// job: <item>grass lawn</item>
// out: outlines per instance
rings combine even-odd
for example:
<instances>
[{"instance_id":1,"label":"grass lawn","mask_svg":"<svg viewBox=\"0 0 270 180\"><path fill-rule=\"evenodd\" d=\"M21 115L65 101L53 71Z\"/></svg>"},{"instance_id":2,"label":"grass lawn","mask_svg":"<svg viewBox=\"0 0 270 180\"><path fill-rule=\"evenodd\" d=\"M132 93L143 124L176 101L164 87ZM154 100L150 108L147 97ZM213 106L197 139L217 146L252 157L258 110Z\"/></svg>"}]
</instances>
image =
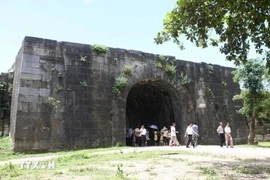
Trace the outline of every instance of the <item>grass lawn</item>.
<instances>
[{"instance_id":1,"label":"grass lawn","mask_svg":"<svg viewBox=\"0 0 270 180\"><path fill-rule=\"evenodd\" d=\"M82 180L86 179L109 180L166 179L190 179L190 177L200 177L200 179L237 179L246 178L261 179L270 178L270 162L250 157L246 159L234 158L222 153L218 155L207 152L195 151L191 148L176 149L172 148L168 149L163 149L155 148L155 150L141 151L136 151L138 148L120 147L98 148L70 151L65 151L54 153L32 154L13 153L9 137L0 139L0 162L11 159L15 160L19 158L38 157L49 156L56 155L52 159L46 160L39 160L38 169L35 169L33 163L28 168L25 163L22 169L21 163L7 163L4 165L0 165L0 180L17 179L37 180L35 179L68 180ZM267 151L268 150L263 148L270 148L270 142L262 142L257 145L241 145L241 147L253 147L260 148ZM233 153L234 149L225 149L223 151ZM54 168L49 168L47 164L54 163ZM220 164L221 161L228 162L224 164ZM45 168L41 168L43 164ZM251 166L253 164L257 165Z\"/></svg>"},{"instance_id":2,"label":"grass lawn","mask_svg":"<svg viewBox=\"0 0 270 180\"><path fill-rule=\"evenodd\" d=\"M258 142L258 144L250 145L251 144L240 145L236 145L241 147L256 148L270 148L270 142Z\"/></svg>"},{"instance_id":3,"label":"grass lawn","mask_svg":"<svg viewBox=\"0 0 270 180\"><path fill-rule=\"evenodd\" d=\"M5 138L0 138L0 162L3 161L10 160L8 159L24 158L28 157L47 156L51 156L56 155L54 156L64 155L68 155L71 153L78 153L78 154L82 153L86 153L103 152L107 151L123 149L125 147L117 147L99 148L95 148L87 149L72 151L62 151L58 152L40 153L31 154L19 153L15 153L12 148L11 139L8 137L3 137ZM127 146L126 148L128 148Z\"/></svg>"}]
</instances>

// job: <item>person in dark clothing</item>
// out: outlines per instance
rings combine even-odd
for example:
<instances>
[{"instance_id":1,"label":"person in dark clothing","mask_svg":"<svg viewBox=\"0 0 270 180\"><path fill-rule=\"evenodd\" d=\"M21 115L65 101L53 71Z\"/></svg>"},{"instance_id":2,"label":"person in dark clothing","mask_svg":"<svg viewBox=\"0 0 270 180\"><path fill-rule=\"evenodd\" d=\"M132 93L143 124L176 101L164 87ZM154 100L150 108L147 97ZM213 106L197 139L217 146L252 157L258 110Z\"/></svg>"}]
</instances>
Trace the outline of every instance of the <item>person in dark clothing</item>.
<instances>
[{"instance_id":1,"label":"person in dark clothing","mask_svg":"<svg viewBox=\"0 0 270 180\"><path fill-rule=\"evenodd\" d=\"M223 145L225 142L225 136L224 131L223 124L221 121L220 124L218 128L217 127L217 132L219 136L220 143L220 147L223 147Z\"/></svg>"},{"instance_id":2,"label":"person in dark clothing","mask_svg":"<svg viewBox=\"0 0 270 180\"><path fill-rule=\"evenodd\" d=\"M188 135L188 141L186 147L189 148L189 144L191 143L194 149L195 147L195 145L192 138L192 135L195 133L192 127L193 124L191 123L189 123L189 125L186 130L185 135L186 138Z\"/></svg>"}]
</instances>

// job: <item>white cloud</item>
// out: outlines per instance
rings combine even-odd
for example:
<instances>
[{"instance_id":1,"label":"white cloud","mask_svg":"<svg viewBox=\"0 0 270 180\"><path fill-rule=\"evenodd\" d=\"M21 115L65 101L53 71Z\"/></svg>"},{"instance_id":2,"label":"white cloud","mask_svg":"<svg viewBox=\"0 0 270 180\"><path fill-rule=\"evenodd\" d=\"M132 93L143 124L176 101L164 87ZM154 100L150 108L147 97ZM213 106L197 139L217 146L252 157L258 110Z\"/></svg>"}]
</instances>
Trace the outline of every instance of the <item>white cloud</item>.
<instances>
[{"instance_id":1,"label":"white cloud","mask_svg":"<svg viewBox=\"0 0 270 180\"><path fill-rule=\"evenodd\" d=\"M81 0L86 4L88 4L94 0Z\"/></svg>"}]
</instances>

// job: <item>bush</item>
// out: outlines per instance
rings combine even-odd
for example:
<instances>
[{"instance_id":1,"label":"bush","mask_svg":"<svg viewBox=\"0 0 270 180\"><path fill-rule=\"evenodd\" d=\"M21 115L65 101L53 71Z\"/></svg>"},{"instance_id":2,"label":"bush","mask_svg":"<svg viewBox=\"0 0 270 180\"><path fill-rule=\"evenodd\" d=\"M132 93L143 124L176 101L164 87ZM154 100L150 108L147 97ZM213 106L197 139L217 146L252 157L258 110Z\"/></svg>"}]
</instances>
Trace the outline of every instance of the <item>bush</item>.
<instances>
[{"instance_id":1,"label":"bush","mask_svg":"<svg viewBox=\"0 0 270 180\"><path fill-rule=\"evenodd\" d=\"M159 62L158 62L155 64L157 68L158 67L164 70L168 76L174 76L176 73L176 67L172 61L169 61L169 59L164 57L165 56L160 56Z\"/></svg>"},{"instance_id":2,"label":"bush","mask_svg":"<svg viewBox=\"0 0 270 180\"><path fill-rule=\"evenodd\" d=\"M53 97L48 97L47 104L48 102L48 105L54 109L57 109L61 103L61 102Z\"/></svg>"},{"instance_id":3,"label":"bush","mask_svg":"<svg viewBox=\"0 0 270 180\"><path fill-rule=\"evenodd\" d=\"M106 54L108 52L108 48L106 46L100 45L93 45L93 51L98 55L102 54Z\"/></svg>"},{"instance_id":4,"label":"bush","mask_svg":"<svg viewBox=\"0 0 270 180\"><path fill-rule=\"evenodd\" d=\"M168 76L174 76L176 73L176 66L172 65L166 64L164 71L166 72Z\"/></svg>"},{"instance_id":5,"label":"bush","mask_svg":"<svg viewBox=\"0 0 270 180\"><path fill-rule=\"evenodd\" d=\"M122 74L123 74L127 76L132 76L132 73L133 67L126 65L125 65L122 70Z\"/></svg>"},{"instance_id":6,"label":"bush","mask_svg":"<svg viewBox=\"0 0 270 180\"><path fill-rule=\"evenodd\" d=\"M123 89L128 85L128 81L126 77L122 75L120 75L116 77L115 80L113 88L113 95L116 97L118 97Z\"/></svg>"},{"instance_id":7,"label":"bush","mask_svg":"<svg viewBox=\"0 0 270 180\"><path fill-rule=\"evenodd\" d=\"M181 85L185 85L189 83L190 83L191 79L189 78L188 74L181 72L180 76L179 77Z\"/></svg>"}]
</instances>

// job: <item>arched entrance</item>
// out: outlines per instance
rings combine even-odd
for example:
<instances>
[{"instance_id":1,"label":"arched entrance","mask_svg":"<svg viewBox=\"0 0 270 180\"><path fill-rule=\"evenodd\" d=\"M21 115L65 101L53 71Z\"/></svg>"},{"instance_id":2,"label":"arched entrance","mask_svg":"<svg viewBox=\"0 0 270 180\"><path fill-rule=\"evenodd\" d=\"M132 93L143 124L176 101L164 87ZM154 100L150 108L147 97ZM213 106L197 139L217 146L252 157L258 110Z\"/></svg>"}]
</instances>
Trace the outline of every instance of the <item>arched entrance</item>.
<instances>
[{"instance_id":1,"label":"arched entrance","mask_svg":"<svg viewBox=\"0 0 270 180\"><path fill-rule=\"evenodd\" d=\"M162 81L153 79L148 79L139 82L134 85L130 90L127 98L126 111L126 126L128 127L132 126L133 127L139 127L143 124L147 126L154 124L160 127L172 125L170 124L175 121L171 97L167 89L162 85Z\"/></svg>"},{"instance_id":2,"label":"arched entrance","mask_svg":"<svg viewBox=\"0 0 270 180\"><path fill-rule=\"evenodd\" d=\"M160 80L154 79L144 79L133 86L130 90L127 97L126 108L126 128L140 128L142 124L149 130L150 138L151 139L150 144L153 144L152 138L153 134L153 129L148 127L151 125L156 125L160 129L164 126L169 127L175 119L172 101L167 87L165 87L164 82ZM129 138L127 141L127 145L131 145Z\"/></svg>"},{"instance_id":3,"label":"arched entrance","mask_svg":"<svg viewBox=\"0 0 270 180\"><path fill-rule=\"evenodd\" d=\"M188 89L172 81L168 78L160 71L155 71L155 68L147 66L142 68L140 72L133 76L129 80L129 85L118 98L114 98L112 104L112 144L115 144L119 142L126 144L126 130L131 126L139 128L143 123L149 130L148 126L154 124L160 129L164 126L170 126L174 121L176 124L176 129L180 132L177 136L180 143L183 144L185 141L184 134L188 121L194 121L195 112L194 109L194 102L193 102Z\"/></svg>"}]
</instances>

